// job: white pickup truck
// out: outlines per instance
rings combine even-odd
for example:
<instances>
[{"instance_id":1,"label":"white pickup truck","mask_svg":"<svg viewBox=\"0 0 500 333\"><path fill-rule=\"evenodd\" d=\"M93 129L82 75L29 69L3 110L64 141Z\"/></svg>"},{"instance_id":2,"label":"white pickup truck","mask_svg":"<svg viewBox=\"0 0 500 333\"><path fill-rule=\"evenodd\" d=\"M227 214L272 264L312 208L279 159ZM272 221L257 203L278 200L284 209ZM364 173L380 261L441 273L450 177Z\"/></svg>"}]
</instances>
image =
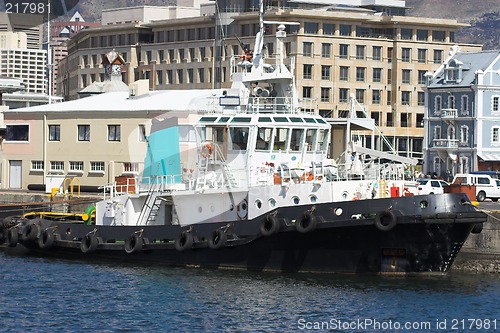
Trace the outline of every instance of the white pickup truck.
<instances>
[{"instance_id":1,"label":"white pickup truck","mask_svg":"<svg viewBox=\"0 0 500 333\"><path fill-rule=\"evenodd\" d=\"M500 196L500 180L493 178L489 175L477 174L455 174L452 184L471 185L476 185L476 197L477 201L481 202L488 198L495 202L499 200Z\"/></svg>"}]
</instances>

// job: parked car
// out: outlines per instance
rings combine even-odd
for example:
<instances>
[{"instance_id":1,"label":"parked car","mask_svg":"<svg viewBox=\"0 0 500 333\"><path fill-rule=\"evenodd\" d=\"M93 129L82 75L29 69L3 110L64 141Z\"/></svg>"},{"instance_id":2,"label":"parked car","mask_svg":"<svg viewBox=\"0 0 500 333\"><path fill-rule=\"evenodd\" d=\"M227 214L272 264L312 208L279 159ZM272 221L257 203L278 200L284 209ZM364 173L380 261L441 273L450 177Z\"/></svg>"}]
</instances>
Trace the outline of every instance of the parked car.
<instances>
[{"instance_id":1,"label":"parked car","mask_svg":"<svg viewBox=\"0 0 500 333\"><path fill-rule=\"evenodd\" d=\"M500 179L495 179L490 176L486 174L456 174L453 180L453 184L470 185L476 185L476 197L477 201L481 202L488 198L495 202L499 200L500 196Z\"/></svg>"},{"instance_id":2,"label":"parked car","mask_svg":"<svg viewBox=\"0 0 500 333\"><path fill-rule=\"evenodd\" d=\"M418 185L417 191L419 195L432 194L440 194L444 193L444 187L448 186L450 184L443 180L433 179L417 179Z\"/></svg>"}]
</instances>

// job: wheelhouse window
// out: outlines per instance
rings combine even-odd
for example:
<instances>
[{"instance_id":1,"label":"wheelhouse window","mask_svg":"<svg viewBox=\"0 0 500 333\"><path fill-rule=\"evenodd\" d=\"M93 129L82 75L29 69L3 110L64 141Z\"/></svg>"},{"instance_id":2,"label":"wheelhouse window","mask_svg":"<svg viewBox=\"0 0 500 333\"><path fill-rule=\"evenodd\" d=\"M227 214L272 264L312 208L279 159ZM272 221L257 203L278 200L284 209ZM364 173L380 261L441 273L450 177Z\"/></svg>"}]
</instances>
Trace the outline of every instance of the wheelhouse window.
<instances>
[{"instance_id":1,"label":"wheelhouse window","mask_svg":"<svg viewBox=\"0 0 500 333\"><path fill-rule=\"evenodd\" d=\"M302 150L302 146L304 134L304 129L292 129L290 144L290 150L293 151L300 151Z\"/></svg>"},{"instance_id":2,"label":"wheelhouse window","mask_svg":"<svg viewBox=\"0 0 500 333\"><path fill-rule=\"evenodd\" d=\"M307 151L313 151L315 150L317 135L317 129L307 129L305 138L306 146Z\"/></svg>"},{"instance_id":3,"label":"wheelhouse window","mask_svg":"<svg viewBox=\"0 0 500 333\"><path fill-rule=\"evenodd\" d=\"M288 136L289 129L287 128L276 128L275 130L275 134L273 144L273 151L276 151L285 150L287 146Z\"/></svg>"},{"instance_id":4,"label":"wheelhouse window","mask_svg":"<svg viewBox=\"0 0 500 333\"><path fill-rule=\"evenodd\" d=\"M29 125L6 125L6 129L5 140L7 141L28 142L29 140Z\"/></svg>"},{"instance_id":5,"label":"wheelhouse window","mask_svg":"<svg viewBox=\"0 0 500 333\"><path fill-rule=\"evenodd\" d=\"M138 127L138 134L139 136L138 141L141 142L146 142L146 132L145 125L143 124L139 124Z\"/></svg>"},{"instance_id":6,"label":"wheelhouse window","mask_svg":"<svg viewBox=\"0 0 500 333\"><path fill-rule=\"evenodd\" d=\"M90 125L78 125L78 141L90 141Z\"/></svg>"},{"instance_id":7,"label":"wheelhouse window","mask_svg":"<svg viewBox=\"0 0 500 333\"><path fill-rule=\"evenodd\" d=\"M270 148L270 144L272 136L272 128L268 128L262 127L258 129L258 133L256 143L256 150L264 151L268 151Z\"/></svg>"},{"instance_id":8,"label":"wheelhouse window","mask_svg":"<svg viewBox=\"0 0 500 333\"><path fill-rule=\"evenodd\" d=\"M108 141L120 142L120 125L108 125Z\"/></svg>"},{"instance_id":9,"label":"wheelhouse window","mask_svg":"<svg viewBox=\"0 0 500 333\"><path fill-rule=\"evenodd\" d=\"M326 150L327 146L328 139L328 135L329 131L325 129L320 129L319 132L318 137L318 141L317 150L324 151Z\"/></svg>"},{"instance_id":10,"label":"wheelhouse window","mask_svg":"<svg viewBox=\"0 0 500 333\"><path fill-rule=\"evenodd\" d=\"M230 135L231 143L232 150L246 150L247 148L247 144L249 140L249 128L247 127L230 127L229 131Z\"/></svg>"}]
</instances>

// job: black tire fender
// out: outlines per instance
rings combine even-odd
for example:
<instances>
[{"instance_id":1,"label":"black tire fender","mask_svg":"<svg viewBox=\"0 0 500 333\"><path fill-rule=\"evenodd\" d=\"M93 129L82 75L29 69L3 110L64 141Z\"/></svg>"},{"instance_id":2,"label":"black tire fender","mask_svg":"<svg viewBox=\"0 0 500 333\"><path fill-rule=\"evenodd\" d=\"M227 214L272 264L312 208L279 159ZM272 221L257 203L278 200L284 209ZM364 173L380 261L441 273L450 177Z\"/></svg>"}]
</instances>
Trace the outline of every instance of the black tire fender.
<instances>
[{"instance_id":1,"label":"black tire fender","mask_svg":"<svg viewBox=\"0 0 500 333\"><path fill-rule=\"evenodd\" d=\"M81 251L86 254L91 253L97 250L98 244L99 242L95 234L89 234L85 236L82 239L80 246Z\"/></svg>"},{"instance_id":2,"label":"black tire fender","mask_svg":"<svg viewBox=\"0 0 500 333\"><path fill-rule=\"evenodd\" d=\"M35 241L37 237L39 232L38 227L33 223L28 223L22 228L21 233L21 241L26 242L30 242Z\"/></svg>"},{"instance_id":3,"label":"black tire fender","mask_svg":"<svg viewBox=\"0 0 500 333\"><path fill-rule=\"evenodd\" d=\"M176 240L175 242L175 246L176 250L181 252L192 248L193 244L193 236L191 232L189 232L183 231Z\"/></svg>"},{"instance_id":4,"label":"black tire fender","mask_svg":"<svg viewBox=\"0 0 500 333\"><path fill-rule=\"evenodd\" d=\"M317 220L316 218L311 212L307 211L303 215L296 223L296 228L298 232L303 233L307 233L312 231L316 229L317 224Z\"/></svg>"},{"instance_id":5,"label":"black tire fender","mask_svg":"<svg viewBox=\"0 0 500 333\"><path fill-rule=\"evenodd\" d=\"M386 211L382 211L376 214L374 223L375 223L376 228L380 230L381 231L389 231L395 227L397 223L397 218L393 211L387 210Z\"/></svg>"},{"instance_id":6,"label":"black tire fender","mask_svg":"<svg viewBox=\"0 0 500 333\"><path fill-rule=\"evenodd\" d=\"M278 218L274 215L267 215L266 219L262 221L261 225L260 226L260 231L263 236L270 236L278 232L279 232L280 227L280 223Z\"/></svg>"},{"instance_id":7,"label":"black tire fender","mask_svg":"<svg viewBox=\"0 0 500 333\"><path fill-rule=\"evenodd\" d=\"M219 249L225 246L225 245L227 241L227 234L221 229L217 229L213 231L208 240L208 247L211 249Z\"/></svg>"},{"instance_id":8,"label":"black tire fender","mask_svg":"<svg viewBox=\"0 0 500 333\"><path fill-rule=\"evenodd\" d=\"M38 244L41 249L47 249L51 248L54 242L54 238L53 229L49 228L48 228L41 231L40 236L38 239Z\"/></svg>"},{"instance_id":9,"label":"black tire fender","mask_svg":"<svg viewBox=\"0 0 500 333\"><path fill-rule=\"evenodd\" d=\"M143 238L136 233L132 233L125 241L124 249L126 253L132 254L141 251L144 243Z\"/></svg>"},{"instance_id":10,"label":"black tire fender","mask_svg":"<svg viewBox=\"0 0 500 333\"><path fill-rule=\"evenodd\" d=\"M15 227L7 229L7 233L6 237L7 241L9 247L16 247L18 242L19 235L19 231L17 227Z\"/></svg>"}]
</instances>

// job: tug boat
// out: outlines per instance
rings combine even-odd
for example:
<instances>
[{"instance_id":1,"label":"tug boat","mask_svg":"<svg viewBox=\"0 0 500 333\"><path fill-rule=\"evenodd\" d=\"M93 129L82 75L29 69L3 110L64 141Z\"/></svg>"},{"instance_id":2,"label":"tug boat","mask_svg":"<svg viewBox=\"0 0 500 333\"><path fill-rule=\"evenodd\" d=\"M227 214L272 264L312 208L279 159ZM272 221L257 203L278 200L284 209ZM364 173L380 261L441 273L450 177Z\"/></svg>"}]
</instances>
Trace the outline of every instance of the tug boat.
<instances>
[{"instance_id":1,"label":"tug boat","mask_svg":"<svg viewBox=\"0 0 500 333\"><path fill-rule=\"evenodd\" d=\"M352 142L349 118L345 125L346 149L336 160L329 157L333 126L330 122L299 102L293 74L293 59L286 65L283 53L286 22L265 22L261 0L259 26L254 51L231 59L232 85L230 89L214 90L202 110L170 111L152 121L142 175L103 186L103 198L80 219L56 214L35 214L2 222L5 243L12 247L21 245L41 255L81 258L104 258L143 263L160 263L173 265L288 272L371 273L405 274L448 271L461 247L471 232L479 232L487 215L476 210L467 196L461 193L415 196L405 171L415 160L366 148ZM278 23L276 35L277 59L264 58L263 49L264 24Z\"/></svg>"}]
</instances>

